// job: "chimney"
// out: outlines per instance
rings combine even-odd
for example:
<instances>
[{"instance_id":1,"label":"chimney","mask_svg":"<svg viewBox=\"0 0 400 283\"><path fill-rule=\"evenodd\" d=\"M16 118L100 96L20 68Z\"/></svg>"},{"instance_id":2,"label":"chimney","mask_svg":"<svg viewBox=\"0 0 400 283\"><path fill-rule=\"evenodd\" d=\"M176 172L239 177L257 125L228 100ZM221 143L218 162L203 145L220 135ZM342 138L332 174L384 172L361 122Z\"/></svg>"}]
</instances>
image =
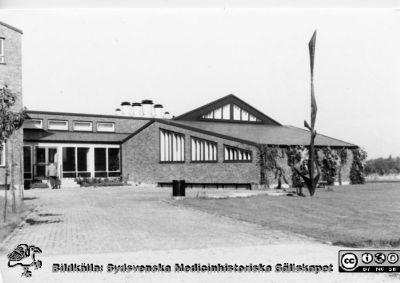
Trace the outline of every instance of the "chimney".
<instances>
[{"instance_id":1,"label":"chimney","mask_svg":"<svg viewBox=\"0 0 400 283\"><path fill-rule=\"evenodd\" d=\"M159 104L155 104L154 107L154 117L157 118L161 118L159 119L163 118L163 105Z\"/></svg>"},{"instance_id":2,"label":"chimney","mask_svg":"<svg viewBox=\"0 0 400 283\"><path fill-rule=\"evenodd\" d=\"M128 102L123 102L121 103L122 109L122 115L125 116L130 116L131 114L131 104Z\"/></svg>"},{"instance_id":3,"label":"chimney","mask_svg":"<svg viewBox=\"0 0 400 283\"><path fill-rule=\"evenodd\" d=\"M164 114L164 118L167 119L171 119L171 114L169 112L165 112Z\"/></svg>"},{"instance_id":4,"label":"chimney","mask_svg":"<svg viewBox=\"0 0 400 283\"><path fill-rule=\"evenodd\" d=\"M121 110L122 109L119 108L115 109L115 115L119 115L118 116L122 115Z\"/></svg>"},{"instance_id":5,"label":"chimney","mask_svg":"<svg viewBox=\"0 0 400 283\"><path fill-rule=\"evenodd\" d=\"M152 104L153 106L153 101L151 100L142 100L142 105L143 117L152 118L154 116L153 113L153 109Z\"/></svg>"},{"instance_id":6,"label":"chimney","mask_svg":"<svg viewBox=\"0 0 400 283\"><path fill-rule=\"evenodd\" d=\"M142 109L142 105L141 103L137 103L136 102L132 103L133 118L134 117L142 117L143 115Z\"/></svg>"}]
</instances>

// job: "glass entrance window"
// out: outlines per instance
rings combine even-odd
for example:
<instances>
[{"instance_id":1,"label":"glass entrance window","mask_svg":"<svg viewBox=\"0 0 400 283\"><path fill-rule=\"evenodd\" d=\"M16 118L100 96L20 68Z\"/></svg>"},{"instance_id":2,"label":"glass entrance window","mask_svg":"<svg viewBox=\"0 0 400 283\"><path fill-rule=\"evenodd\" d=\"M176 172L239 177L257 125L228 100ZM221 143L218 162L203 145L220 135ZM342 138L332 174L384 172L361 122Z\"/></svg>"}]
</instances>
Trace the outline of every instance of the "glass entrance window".
<instances>
[{"instance_id":1,"label":"glass entrance window","mask_svg":"<svg viewBox=\"0 0 400 283\"><path fill-rule=\"evenodd\" d=\"M88 169L88 162L89 148L82 147L78 147L77 150L77 163L78 177L90 177L91 175Z\"/></svg>"},{"instance_id":2,"label":"glass entrance window","mask_svg":"<svg viewBox=\"0 0 400 283\"><path fill-rule=\"evenodd\" d=\"M46 176L46 148L36 147L36 152L35 157L36 162L35 167L35 175L40 179L44 179Z\"/></svg>"},{"instance_id":3,"label":"glass entrance window","mask_svg":"<svg viewBox=\"0 0 400 283\"><path fill-rule=\"evenodd\" d=\"M32 162L31 147L29 146L24 146L23 149L23 153L24 171L24 179L32 179Z\"/></svg>"},{"instance_id":4,"label":"glass entrance window","mask_svg":"<svg viewBox=\"0 0 400 283\"><path fill-rule=\"evenodd\" d=\"M63 177L68 178L72 178L76 177L76 173L75 154L75 148L73 147L64 147L63 150L62 155L63 153L63 160L62 164L63 168Z\"/></svg>"},{"instance_id":5,"label":"glass entrance window","mask_svg":"<svg viewBox=\"0 0 400 283\"><path fill-rule=\"evenodd\" d=\"M121 175L120 174L120 149L118 148L108 148L108 165L109 177L113 177Z\"/></svg>"},{"instance_id":6,"label":"glass entrance window","mask_svg":"<svg viewBox=\"0 0 400 283\"><path fill-rule=\"evenodd\" d=\"M107 177L107 165L106 148L95 148L95 172L95 177Z\"/></svg>"}]
</instances>

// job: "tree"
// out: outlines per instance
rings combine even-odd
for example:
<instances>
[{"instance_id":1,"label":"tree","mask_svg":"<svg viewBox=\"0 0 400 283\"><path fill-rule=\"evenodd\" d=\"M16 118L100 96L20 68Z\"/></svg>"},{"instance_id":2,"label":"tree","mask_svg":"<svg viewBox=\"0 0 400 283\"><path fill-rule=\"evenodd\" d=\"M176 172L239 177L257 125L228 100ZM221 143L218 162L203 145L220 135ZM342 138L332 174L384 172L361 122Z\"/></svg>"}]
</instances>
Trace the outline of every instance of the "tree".
<instances>
[{"instance_id":1,"label":"tree","mask_svg":"<svg viewBox=\"0 0 400 283\"><path fill-rule=\"evenodd\" d=\"M308 174L304 174L300 169L300 164L298 164L294 167L297 173L303 178L304 182L309 190L310 196L313 196L315 192L320 175L320 172L317 159L314 148L314 143L317 133L314 128L316 119L317 111L317 107L314 90L314 79L313 81L314 73L314 58L315 52L316 34L315 30L309 44L310 61L311 79L311 126L304 120L304 125L310 132L309 158L307 163L308 167L307 170ZM314 170L315 167L316 173Z\"/></svg>"},{"instance_id":2,"label":"tree","mask_svg":"<svg viewBox=\"0 0 400 283\"><path fill-rule=\"evenodd\" d=\"M0 149L3 150L3 146L13 133L21 127L26 116L25 110L15 111L13 108L17 100L17 95L6 85L0 87ZM7 188L8 184L7 179L9 173L8 170L8 158L6 153L5 164L5 184L4 182L5 192L4 217L4 221L6 220L7 200ZM13 213L16 209L15 200L15 190L12 182L10 187L12 192L13 200ZM13 171L14 161L15 160L11 160L11 171ZM11 144L11 153L13 153L13 144ZM13 175L11 180L13 181Z\"/></svg>"}]
</instances>

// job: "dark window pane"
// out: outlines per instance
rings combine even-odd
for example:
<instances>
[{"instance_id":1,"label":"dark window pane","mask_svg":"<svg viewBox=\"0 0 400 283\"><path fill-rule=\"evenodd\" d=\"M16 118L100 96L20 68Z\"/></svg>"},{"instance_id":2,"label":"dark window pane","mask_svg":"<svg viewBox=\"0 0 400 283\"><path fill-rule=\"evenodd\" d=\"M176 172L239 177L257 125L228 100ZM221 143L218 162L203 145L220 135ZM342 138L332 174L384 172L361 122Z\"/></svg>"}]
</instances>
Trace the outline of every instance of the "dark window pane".
<instances>
[{"instance_id":1,"label":"dark window pane","mask_svg":"<svg viewBox=\"0 0 400 283\"><path fill-rule=\"evenodd\" d=\"M109 172L108 177L120 177L121 173L119 172Z\"/></svg>"},{"instance_id":2,"label":"dark window pane","mask_svg":"<svg viewBox=\"0 0 400 283\"><path fill-rule=\"evenodd\" d=\"M106 149L104 148L95 148L95 171L106 171Z\"/></svg>"},{"instance_id":3,"label":"dark window pane","mask_svg":"<svg viewBox=\"0 0 400 283\"><path fill-rule=\"evenodd\" d=\"M63 171L75 171L75 148L71 147L64 147L63 150Z\"/></svg>"},{"instance_id":4,"label":"dark window pane","mask_svg":"<svg viewBox=\"0 0 400 283\"><path fill-rule=\"evenodd\" d=\"M77 148L77 163L78 171L87 171L87 163L89 148Z\"/></svg>"},{"instance_id":5,"label":"dark window pane","mask_svg":"<svg viewBox=\"0 0 400 283\"><path fill-rule=\"evenodd\" d=\"M89 172L78 172L78 177L91 177L91 173Z\"/></svg>"},{"instance_id":6,"label":"dark window pane","mask_svg":"<svg viewBox=\"0 0 400 283\"><path fill-rule=\"evenodd\" d=\"M36 163L45 163L45 148L38 148L37 146L36 151Z\"/></svg>"},{"instance_id":7,"label":"dark window pane","mask_svg":"<svg viewBox=\"0 0 400 283\"><path fill-rule=\"evenodd\" d=\"M36 168L36 177L43 178L45 177L46 171L46 165L37 165Z\"/></svg>"},{"instance_id":8,"label":"dark window pane","mask_svg":"<svg viewBox=\"0 0 400 283\"><path fill-rule=\"evenodd\" d=\"M76 177L76 173L74 172L63 172L63 177L66 178L74 178Z\"/></svg>"},{"instance_id":9,"label":"dark window pane","mask_svg":"<svg viewBox=\"0 0 400 283\"><path fill-rule=\"evenodd\" d=\"M109 148L108 151L108 171L120 171L119 151L120 153L119 148Z\"/></svg>"},{"instance_id":10,"label":"dark window pane","mask_svg":"<svg viewBox=\"0 0 400 283\"><path fill-rule=\"evenodd\" d=\"M32 163L31 156L31 147L25 147L23 148L24 160L24 173L31 172L32 169L31 168Z\"/></svg>"},{"instance_id":11,"label":"dark window pane","mask_svg":"<svg viewBox=\"0 0 400 283\"><path fill-rule=\"evenodd\" d=\"M49 147L48 152L49 163L54 163L56 158L55 158L57 153L57 149L55 148L50 148Z\"/></svg>"},{"instance_id":12,"label":"dark window pane","mask_svg":"<svg viewBox=\"0 0 400 283\"><path fill-rule=\"evenodd\" d=\"M107 177L107 172L95 172L95 177Z\"/></svg>"},{"instance_id":13,"label":"dark window pane","mask_svg":"<svg viewBox=\"0 0 400 283\"><path fill-rule=\"evenodd\" d=\"M32 173L24 173L24 179L32 179Z\"/></svg>"}]
</instances>

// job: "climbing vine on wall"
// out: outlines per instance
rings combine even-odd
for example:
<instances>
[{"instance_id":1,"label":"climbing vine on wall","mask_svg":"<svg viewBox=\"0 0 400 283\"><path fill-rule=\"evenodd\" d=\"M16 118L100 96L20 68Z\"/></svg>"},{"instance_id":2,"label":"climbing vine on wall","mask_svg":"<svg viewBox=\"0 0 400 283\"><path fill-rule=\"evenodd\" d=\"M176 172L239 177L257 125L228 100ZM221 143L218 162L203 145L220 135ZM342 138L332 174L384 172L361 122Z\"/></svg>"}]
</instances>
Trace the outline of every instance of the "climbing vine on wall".
<instances>
[{"instance_id":1,"label":"climbing vine on wall","mask_svg":"<svg viewBox=\"0 0 400 283\"><path fill-rule=\"evenodd\" d=\"M338 170L338 178L339 184L341 187L342 183L342 178L341 171L342 173L342 168L347 162L347 149L345 148L340 148L342 149L338 150L339 161Z\"/></svg>"},{"instance_id":2,"label":"climbing vine on wall","mask_svg":"<svg viewBox=\"0 0 400 283\"><path fill-rule=\"evenodd\" d=\"M302 179L298 173L294 170L294 165L301 161L302 157L302 152L306 149L302 146L288 146L286 150L287 162L292 171L292 186L295 187L301 187L302 185ZM305 170L304 163L303 166L299 169L303 169L304 172Z\"/></svg>"},{"instance_id":3,"label":"climbing vine on wall","mask_svg":"<svg viewBox=\"0 0 400 283\"><path fill-rule=\"evenodd\" d=\"M322 150L321 171L322 175L322 179L326 181L329 185L333 185L335 181L337 173L337 169L338 165L339 157L336 152L329 147L323 147Z\"/></svg>"},{"instance_id":4,"label":"climbing vine on wall","mask_svg":"<svg viewBox=\"0 0 400 283\"><path fill-rule=\"evenodd\" d=\"M268 171L272 172L276 172L278 168L277 160L280 156L280 151L278 147L277 146L259 145L258 148L258 164L260 167L260 184L265 184L270 185L270 181L268 177Z\"/></svg>"},{"instance_id":5,"label":"climbing vine on wall","mask_svg":"<svg viewBox=\"0 0 400 283\"><path fill-rule=\"evenodd\" d=\"M357 149L352 149L353 159L353 160L350 171L350 179L352 184L364 184L365 182L364 169L365 162L367 155L367 153L363 150L359 148L355 148Z\"/></svg>"}]
</instances>

